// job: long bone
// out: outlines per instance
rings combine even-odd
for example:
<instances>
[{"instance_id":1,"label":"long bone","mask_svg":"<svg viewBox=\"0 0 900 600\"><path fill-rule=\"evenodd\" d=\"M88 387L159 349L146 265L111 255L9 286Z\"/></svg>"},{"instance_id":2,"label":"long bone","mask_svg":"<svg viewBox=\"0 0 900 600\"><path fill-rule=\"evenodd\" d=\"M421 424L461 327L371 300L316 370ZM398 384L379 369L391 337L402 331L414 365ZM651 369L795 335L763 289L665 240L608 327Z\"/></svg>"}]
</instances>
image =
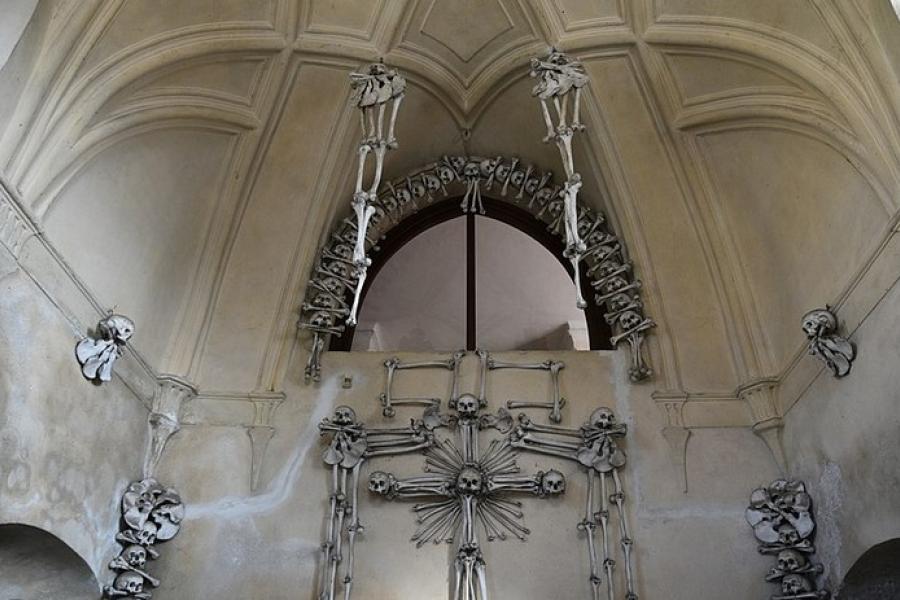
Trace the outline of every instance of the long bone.
<instances>
[{"instance_id":1,"label":"long bone","mask_svg":"<svg viewBox=\"0 0 900 600\"><path fill-rule=\"evenodd\" d=\"M121 556L118 556L109 563L109 569L116 570L126 570L134 572L141 576L153 587L159 587L161 581L146 572L131 565Z\"/></svg>"},{"instance_id":2,"label":"long bone","mask_svg":"<svg viewBox=\"0 0 900 600\"><path fill-rule=\"evenodd\" d=\"M520 427L527 431L534 431L540 433L547 433L557 435L562 435L580 438L585 437L584 428L570 428L552 425L546 425L534 423L527 415L520 414L518 418Z\"/></svg>"},{"instance_id":3,"label":"long bone","mask_svg":"<svg viewBox=\"0 0 900 600\"><path fill-rule=\"evenodd\" d=\"M600 488L601 504L599 514L602 535L603 555L603 565L606 573L607 587L607 594L608 600L614 600L615 595L613 573L615 562L610 555L609 508L609 502L607 478L607 474L600 473Z\"/></svg>"},{"instance_id":4,"label":"long bone","mask_svg":"<svg viewBox=\"0 0 900 600\"><path fill-rule=\"evenodd\" d=\"M363 529L359 521L358 504L358 489L360 470L364 459L358 462L353 468L351 476L351 484L350 508L351 512L350 523L347 528L348 534L348 543L347 548L348 560L344 580L344 600L350 600L352 590L355 561L355 547L356 535Z\"/></svg>"},{"instance_id":5,"label":"long bone","mask_svg":"<svg viewBox=\"0 0 900 600\"><path fill-rule=\"evenodd\" d=\"M579 525L579 529L585 531L588 548L589 568L589 579L592 591L592 600L600 600L600 587L602 580L600 575L595 540L595 535L597 526L596 515L594 508L594 500L595 470L586 468L587 486L585 509L585 518Z\"/></svg>"},{"instance_id":6,"label":"long bone","mask_svg":"<svg viewBox=\"0 0 900 600\"><path fill-rule=\"evenodd\" d=\"M624 497L624 493L619 474L617 469L612 469L612 475L615 491L612 497L617 507L617 511L619 516L620 532L620 540L623 550L626 581L626 600L636 600L637 597L634 591L634 578L632 566L631 555L633 548L633 539L630 537L627 516L623 507Z\"/></svg>"}]
</instances>

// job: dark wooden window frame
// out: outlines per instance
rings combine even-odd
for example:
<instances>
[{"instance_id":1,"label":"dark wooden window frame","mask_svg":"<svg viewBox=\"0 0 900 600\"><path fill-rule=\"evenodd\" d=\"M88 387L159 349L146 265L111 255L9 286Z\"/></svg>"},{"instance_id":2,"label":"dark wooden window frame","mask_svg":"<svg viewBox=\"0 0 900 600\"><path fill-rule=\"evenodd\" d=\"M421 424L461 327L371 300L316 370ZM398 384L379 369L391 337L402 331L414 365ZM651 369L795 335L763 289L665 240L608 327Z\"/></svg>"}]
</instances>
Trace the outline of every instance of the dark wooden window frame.
<instances>
[{"instance_id":1,"label":"dark wooden window frame","mask_svg":"<svg viewBox=\"0 0 900 600\"><path fill-rule=\"evenodd\" d=\"M460 216L460 198L450 198L426 207L395 225L379 243L379 251L369 252L372 263L360 299L360 314L370 288L381 269L406 243L433 227ZM571 263L563 256L564 244L562 240L547 229L546 224L527 211L508 202L483 196L486 217L502 222L521 231L542 245L553 254L572 278L573 274ZM476 350L476 271L475 224L476 214L467 214L467 265L467 313L466 350ZM591 350L611 350L611 329L604 319L602 309L593 302L594 291L590 285L585 266L582 262L581 269L582 294L588 301L588 307L584 310ZM333 351L349 351L352 347L356 327L348 327L341 336L332 336L329 349Z\"/></svg>"}]
</instances>

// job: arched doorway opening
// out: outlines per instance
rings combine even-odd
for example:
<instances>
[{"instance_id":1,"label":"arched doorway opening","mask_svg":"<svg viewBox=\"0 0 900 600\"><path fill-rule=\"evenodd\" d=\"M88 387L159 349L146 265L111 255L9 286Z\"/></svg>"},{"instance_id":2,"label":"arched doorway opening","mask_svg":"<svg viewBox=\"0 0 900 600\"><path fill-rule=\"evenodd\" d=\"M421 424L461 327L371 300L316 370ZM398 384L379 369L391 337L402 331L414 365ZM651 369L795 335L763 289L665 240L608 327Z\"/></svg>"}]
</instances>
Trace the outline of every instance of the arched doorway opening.
<instances>
[{"instance_id":1,"label":"arched doorway opening","mask_svg":"<svg viewBox=\"0 0 900 600\"><path fill-rule=\"evenodd\" d=\"M89 567L76 552L55 536L41 529L21 524L0 524L0 598L14 600L64 598L68 600L96 600L100 592L100 587Z\"/></svg>"},{"instance_id":2,"label":"arched doorway opening","mask_svg":"<svg viewBox=\"0 0 900 600\"><path fill-rule=\"evenodd\" d=\"M868 550L858 559L847 573L841 585L836 600L893 600L900 597L900 538L896 538L876 545Z\"/></svg>"}]
</instances>

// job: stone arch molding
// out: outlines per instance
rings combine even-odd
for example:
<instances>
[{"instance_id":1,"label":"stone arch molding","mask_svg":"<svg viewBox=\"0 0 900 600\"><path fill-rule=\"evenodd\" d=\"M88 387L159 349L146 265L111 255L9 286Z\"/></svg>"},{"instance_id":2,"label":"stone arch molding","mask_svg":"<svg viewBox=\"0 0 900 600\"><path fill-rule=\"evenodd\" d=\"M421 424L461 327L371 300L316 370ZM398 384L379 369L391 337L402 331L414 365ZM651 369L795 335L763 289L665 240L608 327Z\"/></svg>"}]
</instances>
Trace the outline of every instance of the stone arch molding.
<instances>
[{"instance_id":1,"label":"stone arch molding","mask_svg":"<svg viewBox=\"0 0 900 600\"><path fill-rule=\"evenodd\" d=\"M412 218L424 205L464 198L460 211L474 210L482 193L513 204L527 211L556 235L564 237L562 186L553 182L553 173L525 163L514 157L488 157L457 155L445 156L386 183L375 203L376 212L371 220L366 241L366 253L378 249L378 241L405 219ZM631 353L630 379L635 383L649 378L653 373L644 356L643 342L647 331L655 326L655 322L644 314L640 280L635 277L625 244L613 231L602 213L582 204L579 208L579 233L588 246L583 259L590 284L594 291L593 300L602 310L613 331L611 342L615 348L626 341ZM343 334L357 283L353 254L357 226L354 219L347 217L340 222L318 253L300 310L299 328L312 332L312 345L305 372L306 382L319 381L321 355L330 336Z\"/></svg>"}]
</instances>

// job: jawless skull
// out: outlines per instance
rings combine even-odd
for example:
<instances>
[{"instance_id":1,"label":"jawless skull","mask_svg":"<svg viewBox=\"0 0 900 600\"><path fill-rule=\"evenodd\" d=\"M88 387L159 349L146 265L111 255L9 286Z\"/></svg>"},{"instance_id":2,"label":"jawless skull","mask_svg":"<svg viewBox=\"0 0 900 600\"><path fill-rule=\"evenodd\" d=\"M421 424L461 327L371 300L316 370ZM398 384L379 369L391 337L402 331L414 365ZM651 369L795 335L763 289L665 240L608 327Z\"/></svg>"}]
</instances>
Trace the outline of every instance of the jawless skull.
<instances>
[{"instance_id":1,"label":"jawless skull","mask_svg":"<svg viewBox=\"0 0 900 600\"><path fill-rule=\"evenodd\" d=\"M795 550L788 549L780 552L777 557L777 561L778 569L784 573L795 573L802 569L807 565L807 561L805 557Z\"/></svg>"},{"instance_id":2,"label":"jawless skull","mask_svg":"<svg viewBox=\"0 0 900 600\"><path fill-rule=\"evenodd\" d=\"M356 415L354 410L347 406L343 405L337 407L334 412L333 421L336 424L340 426L348 426L356 423Z\"/></svg>"},{"instance_id":3,"label":"jawless skull","mask_svg":"<svg viewBox=\"0 0 900 600\"><path fill-rule=\"evenodd\" d=\"M126 571L119 574L114 581L113 588L118 591L128 592L132 594L135 594L143 592L144 582L143 576L131 571Z\"/></svg>"},{"instance_id":4,"label":"jawless skull","mask_svg":"<svg viewBox=\"0 0 900 600\"><path fill-rule=\"evenodd\" d=\"M805 314L802 320L802 328L804 332L809 339L813 339L832 332L836 330L837 326L836 320L833 313L825 309L816 309Z\"/></svg>"},{"instance_id":5,"label":"jawless skull","mask_svg":"<svg viewBox=\"0 0 900 600\"><path fill-rule=\"evenodd\" d=\"M551 495L555 495L563 493L566 487L566 481L564 475L560 472L556 470L551 470L543 474L541 481L541 487L544 494Z\"/></svg>"},{"instance_id":6,"label":"jawless skull","mask_svg":"<svg viewBox=\"0 0 900 600\"><path fill-rule=\"evenodd\" d=\"M813 589L811 584L807 578L801 575L791 574L785 577L782 581L782 593L787 596L801 594L805 592L811 592Z\"/></svg>"},{"instance_id":7,"label":"jawless skull","mask_svg":"<svg viewBox=\"0 0 900 600\"><path fill-rule=\"evenodd\" d=\"M605 430L609 429L616 424L616 418L612 410L606 407L600 407L593 412L590 417L590 423L592 427Z\"/></svg>"},{"instance_id":8,"label":"jawless skull","mask_svg":"<svg viewBox=\"0 0 900 600\"><path fill-rule=\"evenodd\" d=\"M368 488L370 492L382 495L387 495L390 489L390 477L387 473L380 471L375 471L370 474Z\"/></svg>"},{"instance_id":9,"label":"jawless skull","mask_svg":"<svg viewBox=\"0 0 900 600\"><path fill-rule=\"evenodd\" d=\"M475 415L478 411L480 407L479 400L470 394L463 394L457 399L456 406L457 412L462 416L470 417Z\"/></svg>"},{"instance_id":10,"label":"jawless skull","mask_svg":"<svg viewBox=\"0 0 900 600\"><path fill-rule=\"evenodd\" d=\"M483 477L480 471L470 467L466 467L459 473L457 480L457 489L464 494L476 494L481 491L483 482Z\"/></svg>"},{"instance_id":11,"label":"jawless skull","mask_svg":"<svg viewBox=\"0 0 900 600\"><path fill-rule=\"evenodd\" d=\"M126 547L123 551L121 555L130 566L140 569L142 569L146 563L147 559L147 552L145 548L139 545L134 544Z\"/></svg>"}]
</instances>

